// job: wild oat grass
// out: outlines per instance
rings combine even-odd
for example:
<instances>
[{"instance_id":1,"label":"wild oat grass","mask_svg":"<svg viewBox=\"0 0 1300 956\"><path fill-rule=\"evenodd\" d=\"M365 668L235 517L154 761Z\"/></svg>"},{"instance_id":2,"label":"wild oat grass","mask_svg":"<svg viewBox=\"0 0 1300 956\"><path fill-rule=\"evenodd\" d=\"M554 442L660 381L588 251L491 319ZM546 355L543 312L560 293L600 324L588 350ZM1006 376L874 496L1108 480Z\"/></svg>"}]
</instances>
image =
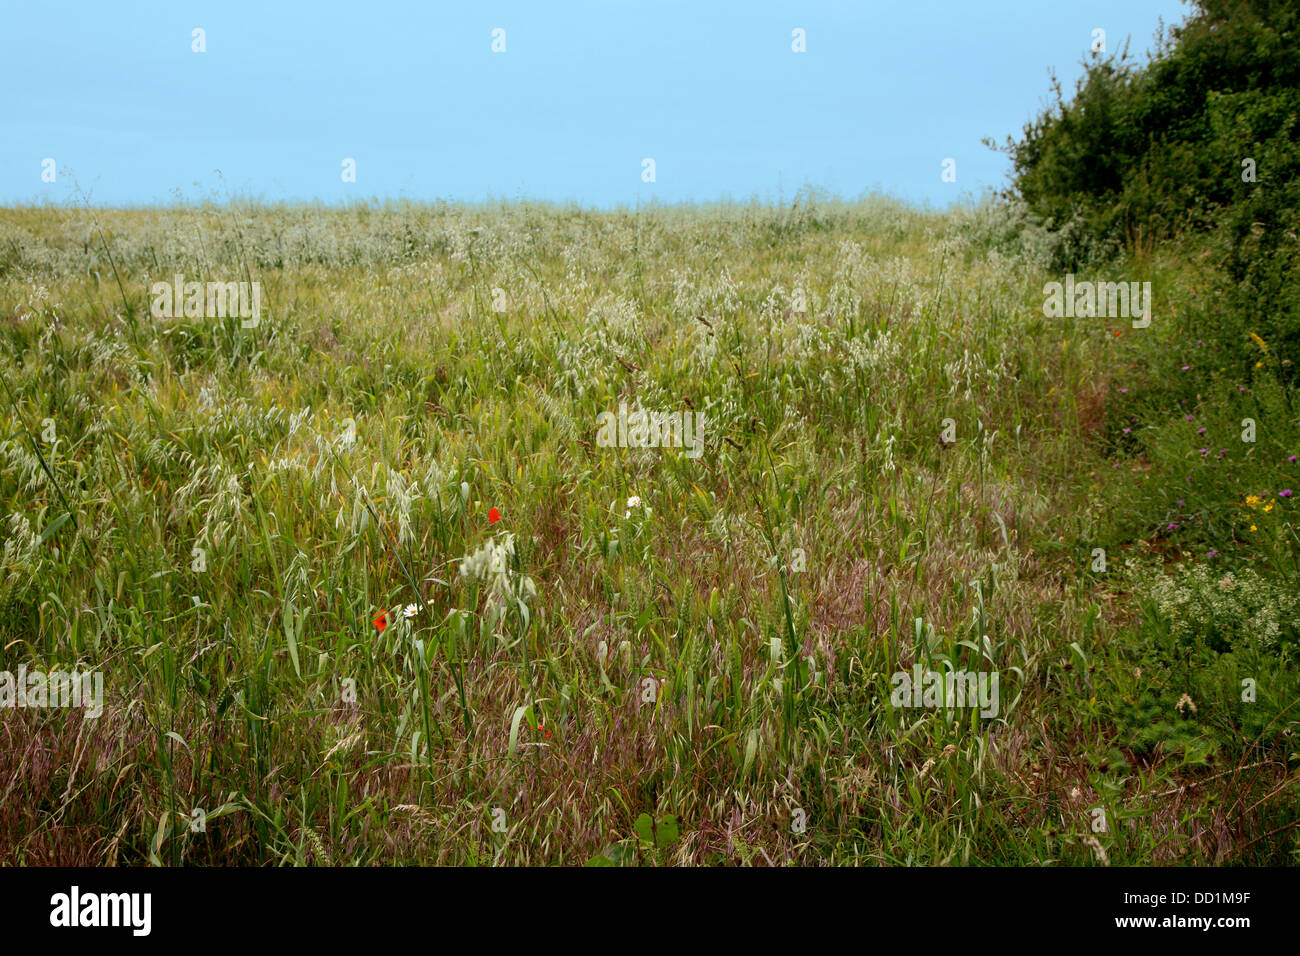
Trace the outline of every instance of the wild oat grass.
<instances>
[{"instance_id":1,"label":"wild oat grass","mask_svg":"<svg viewBox=\"0 0 1300 956\"><path fill-rule=\"evenodd\" d=\"M23 864L728 863L934 864L1265 863L1295 860L1294 700L1281 688L1247 705L1229 688L1191 713L1145 691L1180 680L1154 661L1123 579L1090 573L1086 556L1129 491L1113 476L1104 402L1115 367L1105 320L1043 319L1041 236L1016 244L989 210L936 214L872 200L603 212L536 205L215 206L119 211L0 209L0 369L9 390L0 407L0 669L79 666L104 672L107 698L98 721L64 710L6 709L0 734L0 860ZM890 675L918 663L1001 674L999 715L890 707ZM705 452L596 446L597 417L622 403L706 415ZM179 273L191 281L259 281L262 320L153 318L148 286ZM1211 722L1223 740L1209 758L1185 759ZM1232 738L1247 706L1255 736ZM1147 738L1169 720L1169 747Z\"/></svg>"}]
</instances>

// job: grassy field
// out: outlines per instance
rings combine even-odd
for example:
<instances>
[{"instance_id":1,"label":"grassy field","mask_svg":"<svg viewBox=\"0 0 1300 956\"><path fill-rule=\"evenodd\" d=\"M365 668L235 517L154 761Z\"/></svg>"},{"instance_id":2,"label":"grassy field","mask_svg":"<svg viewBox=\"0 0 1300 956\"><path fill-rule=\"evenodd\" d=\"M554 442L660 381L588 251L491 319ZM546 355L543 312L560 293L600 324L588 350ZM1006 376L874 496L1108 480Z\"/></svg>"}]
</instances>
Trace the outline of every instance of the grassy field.
<instances>
[{"instance_id":1,"label":"grassy field","mask_svg":"<svg viewBox=\"0 0 1300 956\"><path fill-rule=\"evenodd\" d=\"M1193 346L1179 317L1207 298L1207 280L1186 257L1158 251L1116 273L1153 281L1155 322L1135 331L1125 319L1044 317L1045 254L995 206L930 213L881 199L845 204L803 198L793 204L596 212L537 205L208 206L154 210L0 209L0 670L90 669L103 674L103 715L41 706L0 711L0 862L11 864L313 865L436 864L1293 864L1300 861L1295 617L1293 500L1290 397L1261 372L1241 394L1259 403L1260 441L1246 446L1225 404L1213 453L1238 464L1232 501L1206 483L1196 442L1170 430L1137 444L1138 391L1182 371L1198 399L1244 386L1181 356ZM184 280L259 283L259 319L155 317L150 286ZM895 706L892 675L914 669L999 675L998 709ZM696 416L700 448L606 447L599 416L620 406ZM1202 628L1190 588L1244 597Z\"/></svg>"}]
</instances>

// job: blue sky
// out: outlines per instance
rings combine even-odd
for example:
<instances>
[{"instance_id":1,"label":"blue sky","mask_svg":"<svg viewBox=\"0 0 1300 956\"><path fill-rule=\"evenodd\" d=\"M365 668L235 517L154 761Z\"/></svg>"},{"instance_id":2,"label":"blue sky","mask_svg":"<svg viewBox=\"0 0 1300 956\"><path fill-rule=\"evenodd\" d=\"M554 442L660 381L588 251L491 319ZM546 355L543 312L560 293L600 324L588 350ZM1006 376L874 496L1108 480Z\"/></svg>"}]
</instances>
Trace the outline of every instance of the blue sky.
<instances>
[{"instance_id":1,"label":"blue sky","mask_svg":"<svg viewBox=\"0 0 1300 956\"><path fill-rule=\"evenodd\" d=\"M1188 9L1178 0L944 0L898 3L807 0L728 2L492 2L451 5L374 0L364 3L127 2L97 3L7 4L0 37L0 204L72 201L75 182L98 205L149 204L237 195L274 200L397 198L467 200L530 198L604 207L652 201L787 200L806 184L849 198L874 190L937 206L1005 184L1008 162L979 141L1014 134L1047 102L1051 67L1070 90L1098 27L1113 51L1129 36L1133 53L1149 51L1159 18L1178 24ZM793 29L805 30L807 52L791 51ZM942 161L955 159L956 183L942 182ZM341 163L354 158L357 182L343 182ZM192 52L194 28L205 30L206 53ZM56 182L42 182L44 159L55 159ZM495 28L505 29L505 53L491 51ZM655 183L642 181L644 158L655 160Z\"/></svg>"}]
</instances>

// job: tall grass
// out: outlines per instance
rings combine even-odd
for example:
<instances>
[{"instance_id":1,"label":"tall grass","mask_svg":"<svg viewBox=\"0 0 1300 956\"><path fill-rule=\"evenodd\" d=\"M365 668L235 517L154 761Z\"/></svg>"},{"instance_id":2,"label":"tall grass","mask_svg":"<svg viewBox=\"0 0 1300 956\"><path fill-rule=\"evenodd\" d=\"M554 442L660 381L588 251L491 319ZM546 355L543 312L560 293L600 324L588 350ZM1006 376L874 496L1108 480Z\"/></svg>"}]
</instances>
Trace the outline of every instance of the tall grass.
<instances>
[{"instance_id":1,"label":"tall grass","mask_svg":"<svg viewBox=\"0 0 1300 956\"><path fill-rule=\"evenodd\" d=\"M1293 696L1281 680L1248 711L1229 693L1197 698L1199 722L1268 729L1191 761L1186 740L1210 735L1167 700L1141 718L1141 694L1180 679L1147 658L1162 620L1080 558L1100 538L1119 544L1107 510L1126 500L1105 432L1114 362L1103 321L1042 318L1043 259L959 212L941 216L878 199L837 204L802 198L792 206L655 207L610 213L536 205L215 206L115 211L0 209L0 371L13 398L0 410L0 669L83 666L104 672L108 700L98 721L58 709L5 711L0 759L0 858L9 863L314 864L430 863L1037 864L1265 863L1294 859ZM890 675L914 664L1001 673L1000 714L892 708ZM621 402L706 414L705 453L597 446L597 415ZM151 318L148 285L180 273L189 281L259 281L265 291L262 321Z\"/></svg>"}]
</instances>

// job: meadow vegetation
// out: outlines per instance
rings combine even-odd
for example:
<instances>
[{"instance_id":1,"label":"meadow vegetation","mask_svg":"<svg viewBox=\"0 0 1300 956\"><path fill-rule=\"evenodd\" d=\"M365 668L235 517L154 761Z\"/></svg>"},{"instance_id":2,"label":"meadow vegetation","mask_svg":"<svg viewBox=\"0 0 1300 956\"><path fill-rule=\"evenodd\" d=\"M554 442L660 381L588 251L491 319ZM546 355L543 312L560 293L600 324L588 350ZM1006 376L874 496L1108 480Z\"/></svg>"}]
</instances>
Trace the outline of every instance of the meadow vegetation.
<instances>
[{"instance_id":1,"label":"meadow vegetation","mask_svg":"<svg viewBox=\"0 0 1300 956\"><path fill-rule=\"evenodd\" d=\"M1115 248L1069 265L1082 277L1151 279L1155 320L1044 317L1043 290L1078 244L1022 202L980 202L937 214L879 198L839 203L806 192L791 204L596 211L542 204L277 206L236 201L161 209L11 208L0 212L0 667L102 670L105 713L11 708L0 723L0 861L10 864L1280 864L1297 862L1297 503L1298 436L1285 353L1262 333L1226 353L1202 329L1232 280L1181 245ZM890 706L890 676L915 665L1000 674L999 714ZM704 415L702 455L674 448L597 446L598 417L621 404ZM188 281L259 282L261 319L153 317L148 288L179 274Z\"/></svg>"}]
</instances>

